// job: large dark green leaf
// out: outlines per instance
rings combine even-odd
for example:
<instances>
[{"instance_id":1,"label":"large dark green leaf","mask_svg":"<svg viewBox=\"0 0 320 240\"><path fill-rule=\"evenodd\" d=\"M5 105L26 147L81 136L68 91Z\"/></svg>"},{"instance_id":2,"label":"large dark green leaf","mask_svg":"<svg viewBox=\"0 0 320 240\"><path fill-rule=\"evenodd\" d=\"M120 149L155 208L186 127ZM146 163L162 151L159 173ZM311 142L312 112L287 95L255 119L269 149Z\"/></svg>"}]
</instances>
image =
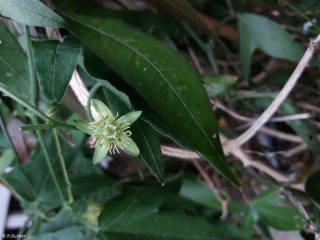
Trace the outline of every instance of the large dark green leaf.
<instances>
[{"instance_id":1,"label":"large dark green leaf","mask_svg":"<svg viewBox=\"0 0 320 240\"><path fill-rule=\"evenodd\" d=\"M107 204L105 208L102 212L99 218L100 234L101 239L122 240L122 239L141 240L155 240L159 239L176 240L188 240L192 239L197 240L233 239L233 233L228 230L228 225L218 224L215 226L210 224L203 218L186 214L180 211L162 211L158 208L171 196L174 191L175 187L165 186L163 187L159 186L145 185L136 192L130 193L120 199L115 199Z\"/></svg>"},{"instance_id":2,"label":"large dark green leaf","mask_svg":"<svg viewBox=\"0 0 320 240\"><path fill-rule=\"evenodd\" d=\"M56 27L54 28L64 27L64 20L58 15L38 0L0 0L0 15L10 18L15 21L19 22L26 25L44 27Z\"/></svg>"},{"instance_id":3,"label":"large dark green leaf","mask_svg":"<svg viewBox=\"0 0 320 240\"><path fill-rule=\"evenodd\" d=\"M228 224L221 224L211 225L202 217L189 215L182 212L175 211L177 212L162 212L158 213L156 212L147 216L132 221L131 219L124 219L122 223L114 227L105 229L100 233L102 237L101 239L120 240L126 239L127 240L156 240L160 239L171 240L217 240L226 239L231 240L242 239L238 237L234 237L232 231L230 231Z\"/></svg>"},{"instance_id":4,"label":"large dark green leaf","mask_svg":"<svg viewBox=\"0 0 320 240\"><path fill-rule=\"evenodd\" d=\"M221 173L233 183L239 187L239 184L236 178L226 164L220 141L217 132L217 123L208 98L205 91L198 78L187 63L178 55L172 50L156 40L130 28L113 19L103 19L79 15L71 9L60 9L60 11L65 17L68 24L68 29L77 36L131 85L135 88L159 115L164 120L170 125L182 136Z\"/></svg>"},{"instance_id":5,"label":"large dark green leaf","mask_svg":"<svg viewBox=\"0 0 320 240\"><path fill-rule=\"evenodd\" d=\"M250 71L250 66L251 58L253 53L257 48L261 50L272 57L294 61L299 61L303 54L304 50L302 46L294 41L291 36L276 23L269 19L265 17L253 14L239 14L239 25L240 47L240 53L241 61L245 78L248 79Z\"/></svg>"},{"instance_id":6,"label":"large dark green leaf","mask_svg":"<svg viewBox=\"0 0 320 240\"><path fill-rule=\"evenodd\" d=\"M56 101L60 102L62 99L72 75L77 62L77 59L80 52L80 48L76 46L69 44L68 37L62 44L59 40L39 41L32 41L32 48L36 69L41 91L48 101L52 102Z\"/></svg>"},{"instance_id":7,"label":"large dark green leaf","mask_svg":"<svg viewBox=\"0 0 320 240\"><path fill-rule=\"evenodd\" d=\"M1 86L5 88L11 92L19 96L28 101L30 101L31 93L32 89L29 80L28 62L27 57L23 50L15 38L2 22L0 20L0 30L1 34L0 39L0 82Z\"/></svg>"},{"instance_id":8,"label":"large dark green leaf","mask_svg":"<svg viewBox=\"0 0 320 240\"><path fill-rule=\"evenodd\" d=\"M150 171L154 174L159 181L163 183L165 179L164 170L164 165L162 157L159 138L157 132L149 124L145 122L140 119L138 119L135 123L130 126L132 133L132 138L137 145L140 151L140 155L148 167ZM129 112L133 111L133 109L129 107L111 91L104 87L104 92L109 104L112 111L115 114L119 113L121 117L122 116Z\"/></svg>"},{"instance_id":9,"label":"large dark green leaf","mask_svg":"<svg viewBox=\"0 0 320 240\"><path fill-rule=\"evenodd\" d=\"M66 7L70 8L71 7L80 14L85 15L92 15L93 12L95 17L103 18L107 18L120 19L129 24L139 27L156 29L160 29L166 33L170 36L180 37L187 34L182 24L171 17L167 15L155 13L148 11L117 10L107 9L103 7L99 7L94 1L82 0L68 0L67 2L64 0L51 0L56 6L58 8L64 4L64 8Z\"/></svg>"}]
</instances>

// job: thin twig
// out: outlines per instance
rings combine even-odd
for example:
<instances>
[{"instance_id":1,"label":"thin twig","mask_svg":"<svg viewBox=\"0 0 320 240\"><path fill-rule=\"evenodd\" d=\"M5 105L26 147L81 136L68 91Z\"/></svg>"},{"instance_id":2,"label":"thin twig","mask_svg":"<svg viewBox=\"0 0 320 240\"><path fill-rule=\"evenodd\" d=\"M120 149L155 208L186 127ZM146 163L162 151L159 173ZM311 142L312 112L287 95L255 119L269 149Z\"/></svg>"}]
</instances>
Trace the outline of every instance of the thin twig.
<instances>
[{"instance_id":1,"label":"thin twig","mask_svg":"<svg viewBox=\"0 0 320 240\"><path fill-rule=\"evenodd\" d=\"M300 114L295 114L278 117L274 117L268 120L270 121L267 122L280 122L297 120L308 119L315 116L313 115L315 114L307 113L298 113ZM218 101L211 101L211 103L215 104L215 106L227 113L231 116L239 120L248 122L252 122L256 121L256 119L243 116L230 109L229 109L220 102Z\"/></svg>"},{"instance_id":2,"label":"thin twig","mask_svg":"<svg viewBox=\"0 0 320 240\"><path fill-rule=\"evenodd\" d=\"M192 159L192 162L194 165L198 170L201 175L207 183L210 188L214 193L217 199L221 204L222 208L222 214L220 218L224 220L227 216L228 212L228 199L222 198L218 190L214 185L213 181L212 180L205 171L200 164L196 159Z\"/></svg>"},{"instance_id":3,"label":"thin twig","mask_svg":"<svg viewBox=\"0 0 320 240\"><path fill-rule=\"evenodd\" d=\"M192 49L193 48L188 47L188 51L190 55L191 59L192 59L199 74L204 74L204 71L196 55Z\"/></svg>"},{"instance_id":4,"label":"thin twig","mask_svg":"<svg viewBox=\"0 0 320 240\"><path fill-rule=\"evenodd\" d=\"M312 57L317 45L320 40L320 33L315 40L311 40L308 48L296 68L287 82L277 96L270 105L248 130L236 139L234 140L241 146L253 137L259 130L272 116L276 112L280 106L288 96L291 91L297 82L302 73L307 66L309 62Z\"/></svg>"},{"instance_id":5,"label":"thin twig","mask_svg":"<svg viewBox=\"0 0 320 240\"><path fill-rule=\"evenodd\" d=\"M294 197L292 193L283 187L282 186L281 190L288 198L291 202L299 211L302 214L306 221L306 231L310 231L310 232L314 233L315 237L316 240L320 240L320 233L319 233L315 224L311 219L305 209L299 201Z\"/></svg>"},{"instance_id":6,"label":"thin twig","mask_svg":"<svg viewBox=\"0 0 320 240\"><path fill-rule=\"evenodd\" d=\"M226 154L230 153L236 157L243 163L245 167L250 167L248 166L255 168L271 177L277 181L282 182L292 182L290 181L292 180L285 176L268 166L258 161L253 160L238 147L232 147L228 144L224 146L224 150ZM161 146L162 152L164 155L174 157L181 159L188 160L198 159L200 158L196 153L189 151L177 148L175 148L167 146ZM304 191L304 187L303 184L294 184L289 187L291 187L300 191ZM220 137L222 142L228 142L228 141L225 136L221 135Z\"/></svg>"}]
</instances>

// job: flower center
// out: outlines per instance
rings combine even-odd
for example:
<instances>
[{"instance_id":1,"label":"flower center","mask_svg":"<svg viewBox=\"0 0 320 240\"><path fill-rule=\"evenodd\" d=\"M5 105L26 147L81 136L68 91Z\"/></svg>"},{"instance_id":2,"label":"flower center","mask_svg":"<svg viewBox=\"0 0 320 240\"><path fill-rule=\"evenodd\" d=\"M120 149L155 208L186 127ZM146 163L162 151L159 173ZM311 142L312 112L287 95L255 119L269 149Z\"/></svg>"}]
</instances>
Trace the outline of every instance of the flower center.
<instances>
[{"instance_id":1,"label":"flower center","mask_svg":"<svg viewBox=\"0 0 320 240\"><path fill-rule=\"evenodd\" d=\"M128 130L129 127L127 127L123 128L123 122L117 122L115 118L106 117L106 118L101 119L98 121L90 123L92 131L93 129L94 134L92 135L94 147L98 145L108 145L109 147L108 152L110 149L110 152L115 153L115 149L118 153L117 145L123 141L126 140L132 140L128 137L131 135L131 131Z\"/></svg>"}]
</instances>

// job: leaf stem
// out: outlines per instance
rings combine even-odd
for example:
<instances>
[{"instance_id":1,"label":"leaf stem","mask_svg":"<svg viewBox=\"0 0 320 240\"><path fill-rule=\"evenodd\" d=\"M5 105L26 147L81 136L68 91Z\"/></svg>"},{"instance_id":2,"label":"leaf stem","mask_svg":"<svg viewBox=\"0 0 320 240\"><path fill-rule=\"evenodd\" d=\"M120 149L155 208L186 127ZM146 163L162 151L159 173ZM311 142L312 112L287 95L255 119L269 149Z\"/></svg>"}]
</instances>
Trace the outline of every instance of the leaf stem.
<instances>
[{"instance_id":1,"label":"leaf stem","mask_svg":"<svg viewBox=\"0 0 320 240\"><path fill-rule=\"evenodd\" d=\"M86 106L87 115L90 121L93 121L94 120L92 115L91 108L91 101L96 92L99 88L103 86L103 84L99 83L95 85L94 86L90 91L87 102L87 108Z\"/></svg>"},{"instance_id":2,"label":"leaf stem","mask_svg":"<svg viewBox=\"0 0 320 240\"><path fill-rule=\"evenodd\" d=\"M68 200L68 204L72 204L72 203L74 200L72 193L72 189L71 191L72 185L69 179L65 163L64 158L62 154L61 147L58 136L57 131L58 130L53 129L54 136L58 152L58 156L60 160L61 167L63 172L64 179L66 183L67 188Z\"/></svg>"},{"instance_id":3,"label":"leaf stem","mask_svg":"<svg viewBox=\"0 0 320 240\"><path fill-rule=\"evenodd\" d=\"M32 53L31 40L30 31L29 26L25 25L24 27L26 36L27 46L28 67L29 68L30 80L32 92L31 99L31 103L35 105L36 105L37 97L37 85L34 66L34 61Z\"/></svg>"},{"instance_id":4,"label":"leaf stem","mask_svg":"<svg viewBox=\"0 0 320 240\"><path fill-rule=\"evenodd\" d=\"M212 52L212 49L202 41L189 25L185 24L184 25L186 29L189 33L190 35L193 39L206 54L209 61L213 70L216 75L219 75L219 70L216 64L216 62L214 56Z\"/></svg>"}]
</instances>

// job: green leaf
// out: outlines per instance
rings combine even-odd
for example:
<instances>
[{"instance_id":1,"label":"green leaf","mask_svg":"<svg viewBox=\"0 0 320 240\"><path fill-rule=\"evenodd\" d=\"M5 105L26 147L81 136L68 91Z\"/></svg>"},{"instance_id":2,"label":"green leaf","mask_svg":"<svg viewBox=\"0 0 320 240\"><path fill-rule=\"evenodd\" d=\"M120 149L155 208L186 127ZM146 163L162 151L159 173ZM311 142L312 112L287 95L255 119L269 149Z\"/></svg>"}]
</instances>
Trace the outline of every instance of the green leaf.
<instances>
[{"instance_id":1,"label":"green leaf","mask_svg":"<svg viewBox=\"0 0 320 240\"><path fill-rule=\"evenodd\" d=\"M9 91L21 97L26 101L30 101L32 91L29 79L28 61L26 55L16 39L0 20L0 30L1 34L0 41L0 82L1 86L5 88Z\"/></svg>"},{"instance_id":2,"label":"green leaf","mask_svg":"<svg viewBox=\"0 0 320 240\"><path fill-rule=\"evenodd\" d=\"M164 186L152 184L146 184L141 187L136 191L127 193L127 194L121 196L121 198L117 198L109 202L101 213L99 217L99 225L101 230L105 231L117 225L122 225L126 221L134 221L140 218L151 214L158 211L156 210L170 197L176 192L178 191L179 185L179 181L173 182Z\"/></svg>"},{"instance_id":3,"label":"green leaf","mask_svg":"<svg viewBox=\"0 0 320 240\"><path fill-rule=\"evenodd\" d=\"M234 239L229 227L231 224L221 224L217 223L214 225L209 224L204 218L190 215L184 213L179 211L163 211L159 210L162 204L177 190L176 183L172 186L165 186L145 185L135 192L126 195L112 201L108 202L99 217L100 235L101 239L122 240L122 239L139 240L154 240L158 239L177 240L188 240L192 239L197 240Z\"/></svg>"},{"instance_id":4,"label":"green leaf","mask_svg":"<svg viewBox=\"0 0 320 240\"><path fill-rule=\"evenodd\" d=\"M272 57L294 61L299 61L303 54L304 50L302 46L294 41L291 36L276 23L272 21L265 17L253 14L240 14L238 18L240 42L240 53L241 61L245 78L248 79L250 74L250 68L251 58L253 53L257 48L261 50Z\"/></svg>"},{"instance_id":5,"label":"green leaf","mask_svg":"<svg viewBox=\"0 0 320 240\"><path fill-rule=\"evenodd\" d=\"M94 233L91 231L82 226L74 226L70 227L64 228L54 232L45 233L39 234L35 236L29 236L25 239L30 240L48 240L67 239L76 239L89 240L93 239Z\"/></svg>"},{"instance_id":6,"label":"green leaf","mask_svg":"<svg viewBox=\"0 0 320 240\"><path fill-rule=\"evenodd\" d=\"M200 77L202 78L200 79L204 82L204 86L206 90L209 97L215 97L229 89L231 86L235 84L237 78L235 76L227 75L223 75L215 77L212 77L208 75L204 75Z\"/></svg>"},{"instance_id":7,"label":"green leaf","mask_svg":"<svg viewBox=\"0 0 320 240\"><path fill-rule=\"evenodd\" d=\"M160 116L164 120L179 134L217 169L221 173L228 179L237 186L241 186L238 181L226 164L220 141L217 132L217 123L210 103L205 91L198 78L187 63L171 49L156 40L130 28L113 19L105 19L102 21L96 18L85 16L64 9L59 11L64 14L68 23L68 29L78 37L130 84L148 103Z\"/></svg>"},{"instance_id":8,"label":"green leaf","mask_svg":"<svg viewBox=\"0 0 320 240\"><path fill-rule=\"evenodd\" d=\"M177 212L162 212L158 213L156 212L145 217L139 218L134 220L126 219L120 224L103 230L100 234L104 237L100 239L121 240L125 239L132 240L156 240L160 239L171 240L217 240L226 239L230 240L243 239L233 235L233 233L230 229L230 224L220 224L218 223L214 225L209 224L203 217L189 215L182 212L175 211ZM125 217L129 217L128 215L124 215Z\"/></svg>"},{"instance_id":9,"label":"green leaf","mask_svg":"<svg viewBox=\"0 0 320 240\"><path fill-rule=\"evenodd\" d=\"M90 125L89 121L80 119L75 119L74 118L73 123L77 128L86 133L90 135L92 135L95 133L91 130L93 129L90 129Z\"/></svg>"},{"instance_id":10,"label":"green leaf","mask_svg":"<svg viewBox=\"0 0 320 240\"><path fill-rule=\"evenodd\" d=\"M122 10L117 9L117 10L106 9L95 4L91 1L85 0L68 0L67 2L64 0L51 0L59 10L63 3L63 8L67 7L72 8L78 13L84 15L91 15L94 11L94 16L101 18L111 18L121 20L127 23L138 27L147 29L151 28L156 30L159 29L167 34L167 35L175 37L180 37L187 34L182 24L173 18L166 14L153 13L153 12L141 10L137 11L127 10L126 9Z\"/></svg>"},{"instance_id":11,"label":"green leaf","mask_svg":"<svg viewBox=\"0 0 320 240\"><path fill-rule=\"evenodd\" d=\"M179 194L185 198L186 198L194 202L202 205L208 207L220 210L222 209L221 204L217 199L216 195L213 192L208 186L207 184L194 177L188 176L189 177L184 177L183 180L182 186ZM240 203L233 199L229 199L228 206L228 212L235 212L239 213L245 210L244 209L244 208Z\"/></svg>"},{"instance_id":12,"label":"green leaf","mask_svg":"<svg viewBox=\"0 0 320 240\"><path fill-rule=\"evenodd\" d=\"M33 180L36 180L34 179L30 179L27 173L22 169L17 168L13 168L13 170L9 173L5 175L4 176L5 181L9 183L9 184L14 190L16 192L22 197L30 201L34 201L36 199L36 195L35 186ZM36 185L40 184L37 180Z\"/></svg>"},{"instance_id":13,"label":"green leaf","mask_svg":"<svg viewBox=\"0 0 320 240\"><path fill-rule=\"evenodd\" d=\"M47 208L60 206L62 204L45 161L43 153L38 147L33 154L33 161L24 164L14 169L3 176L4 179L12 189L24 199L29 201L36 208L45 206ZM61 139L60 140L62 151L66 166L70 171L70 178L72 185L72 191L75 199L88 198L103 191L103 201L114 195L114 191L113 186L115 182L101 171L98 171L99 168L94 167L91 161L80 156L76 156L78 150L72 147L66 142ZM61 168L59 158L56 153L56 147L52 137L48 137L46 143L48 147L49 155L52 156L52 162L55 172L58 177L58 181L65 195L66 195L66 186ZM84 167L87 169L80 169Z\"/></svg>"},{"instance_id":14,"label":"green leaf","mask_svg":"<svg viewBox=\"0 0 320 240\"><path fill-rule=\"evenodd\" d=\"M258 196L252 201L250 206L252 211L255 211L260 219L266 224L276 229L286 231L303 229L305 224L305 220L302 215L297 209L290 207L286 207L281 199L278 194L278 190L275 188L269 188Z\"/></svg>"},{"instance_id":15,"label":"green leaf","mask_svg":"<svg viewBox=\"0 0 320 240\"><path fill-rule=\"evenodd\" d=\"M124 102L128 107L136 109L143 110L143 114L141 117L141 119L149 124L158 132L165 136L169 137L179 145L192 151L194 150L175 130L164 121L160 117L145 101L141 96L137 94L133 91L126 91L129 85L119 76L108 66L99 58L93 53L89 49L85 48L83 54L84 59L79 59L82 60L79 64L82 68L78 68L78 72L83 80L90 83L93 85L97 82L104 85ZM108 82L104 80L98 79L99 77L104 78L104 76L112 76L107 80L109 81L113 80L112 84L124 91L127 93L125 94L117 90ZM132 102L132 107L129 99L129 95Z\"/></svg>"},{"instance_id":16,"label":"green leaf","mask_svg":"<svg viewBox=\"0 0 320 240\"><path fill-rule=\"evenodd\" d=\"M15 155L12 149L8 148L9 149L6 149L0 157L0 176L3 173L7 166L8 168L14 160L15 159Z\"/></svg>"},{"instance_id":17,"label":"green leaf","mask_svg":"<svg viewBox=\"0 0 320 240\"><path fill-rule=\"evenodd\" d=\"M320 167L319 167L311 173L309 175L307 178L305 185L306 191L307 194L318 207L320 210L320 171Z\"/></svg>"},{"instance_id":18,"label":"green leaf","mask_svg":"<svg viewBox=\"0 0 320 240\"><path fill-rule=\"evenodd\" d=\"M247 237L251 236L252 230L255 223L257 219L257 213L249 206L248 206L245 211L243 216L241 220L241 225L243 232Z\"/></svg>"},{"instance_id":19,"label":"green leaf","mask_svg":"<svg viewBox=\"0 0 320 240\"><path fill-rule=\"evenodd\" d=\"M157 133L151 126L140 119L138 119L134 124L130 126L132 133L133 133L131 137L137 145L140 151L140 155L143 160L146 164L149 169L155 176L160 182L164 182L165 177L164 172L164 164L163 162L159 139ZM117 112L121 115L123 115L133 110L131 107L130 107L118 97L117 96L112 89L105 87L104 92L110 106L114 114Z\"/></svg>"},{"instance_id":20,"label":"green leaf","mask_svg":"<svg viewBox=\"0 0 320 240\"><path fill-rule=\"evenodd\" d=\"M264 223L276 229L285 231L298 230L304 229L305 221L303 217L299 212L298 210L288 207L280 207L268 205L259 205L253 204L255 210L256 210L259 217Z\"/></svg>"},{"instance_id":21,"label":"green leaf","mask_svg":"<svg viewBox=\"0 0 320 240\"><path fill-rule=\"evenodd\" d=\"M76 46L70 45L67 38L62 43L57 40L41 41L32 41L32 49L35 63L36 67L37 76L39 81L41 91L46 98L50 102L60 102L63 97L76 65L78 56L80 52L80 48Z\"/></svg>"},{"instance_id":22,"label":"green leaf","mask_svg":"<svg viewBox=\"0 0 320 240\"><path fill-rule=\"evenodd\" d=\"M38 0L0 0L0 15L21 23L25 25L43 27L47 27L60 28L64 27L65 22L61 17Z\"/></svg>"}]
</instances>

